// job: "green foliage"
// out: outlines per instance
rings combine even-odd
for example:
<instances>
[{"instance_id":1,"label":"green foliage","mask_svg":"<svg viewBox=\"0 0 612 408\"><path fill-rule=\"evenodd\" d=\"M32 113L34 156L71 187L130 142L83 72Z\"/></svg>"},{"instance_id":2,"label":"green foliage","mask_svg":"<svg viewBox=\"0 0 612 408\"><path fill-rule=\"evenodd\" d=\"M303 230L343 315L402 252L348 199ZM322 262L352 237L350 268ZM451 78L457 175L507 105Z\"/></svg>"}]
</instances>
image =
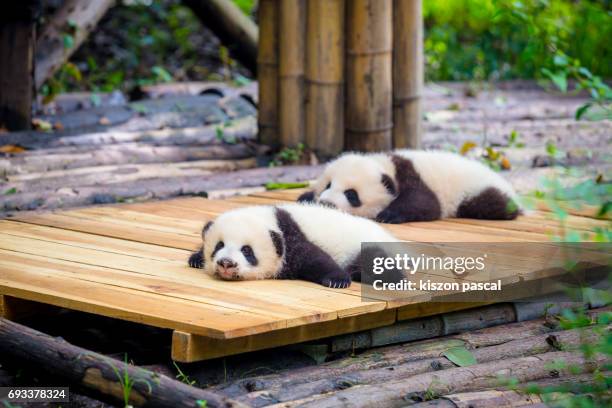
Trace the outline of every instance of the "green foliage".
<instances>
[{"instance_id":1,"label":"green foliage","mask_svg":"<svg viewBox=\"0 0 612 408\"><path fill-rule=\"evenodd\" d=\"M561 51L576 58L593 73L606 78L612 76L612 66L609 59L612 48L612 15L609 11L609 2L605 0L588 0L582 1L562 0L431 0L424 2L424 15L426 27L425 50L427 67L426 72L430 80L449 80L531 78L540 76L542 67L553 67L553 59L556 52Z\"/></svg>"},{"instance_id":2,"label":"green foliage","mask_svg":"<svg viewBox=\"0 0 612 408\"><path fill-rule=\"evenodd\" d=\"M149 393L153 392L152 391L152 387L150 383L146 380L136 379L131 378L128 369L129 365L127 355L127 353L124 357L124 363L122 371L116 367L111 359L108 359L107 362L112 369L120 384L122 388L123 397L124 401L124 407L128 407L131 406L129 402L130 397L132 389L136 382L140 381L147 385Z\"/></svg>"},{"instance_id":3,"label":"green foliage","mask_svg":"<svg viewBox=\"0 0 612 408\"><path fill-rule=\"evenodd\" d=\"M234 4L240 8L242 10L244 14L249 15L251 14L255 1L253 0L232 0Z\"/></svg>"},{"instance_id":4,"label":"green foliage","mask_svg":"<svg viewBox=\"0 0 612 408\"><path fill-rule=\"evenodd\" d=\"M305 148L304 144L300 143L294 148L285 147L281 150L270 163L270 167L285 165L297 164L303 157Z\"/></svg>"},{"instance_id":5,"label":"green foliage","mask_svg":"<svg viewBox=\"0 0 612 408\"><path fill-rule=\"evenodd\" d=\"M176 378L180 381L190 386L194 386L196 384L196 380L191 380L188 375L185 374L180 368L175 361L173 361L173 365L174 365L177 371L177 373Z\"/></svg>"},{"instance_id":6,"label":"green foliage","mask_svg":"<svg viewBox=\"0 0 612 408\"><path fill-rule=\"evenodd\" d=\"M573 79L575 82L575 93L584 90L590 95L592 102L587 103L578 108L575 114L576 120L580 119L594 106L599 106L602 112L592 119L612 119L612 105L609 104L612 100L612 89L605 84L599 76L594 75L586 68L581 65L579 60L570 58L562 52L558 51L553 59L554 67L554 71L547 68L542 68L542 73L551 80L554 85L563 93L568 93L568 79Z\"/></svg>"}]
</instances>

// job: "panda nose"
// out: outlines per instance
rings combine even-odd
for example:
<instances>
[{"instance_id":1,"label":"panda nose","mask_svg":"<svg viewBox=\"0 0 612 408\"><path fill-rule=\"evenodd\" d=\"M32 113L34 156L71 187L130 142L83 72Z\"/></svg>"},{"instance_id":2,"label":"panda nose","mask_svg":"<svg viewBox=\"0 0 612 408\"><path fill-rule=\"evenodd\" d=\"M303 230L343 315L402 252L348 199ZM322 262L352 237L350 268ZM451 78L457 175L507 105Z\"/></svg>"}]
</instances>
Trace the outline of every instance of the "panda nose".
<instances>
[{"instance_id":1,"label":"panda nose","mask_svg":"<svg viewBox=\"0 0 612 408\"><path fill-rule=\"evenodd\" d=\"M325 200L322 200L319 202L321 206L332 208L336 208L336 205L329 201Z\"/></svg>"},{"instance_id":2,"label":"panda nose","mask_svg":"<svg viewBox=\"0 0 612 408\"><path fill-rule=\"evenodd\" d=\"M217 261L217 263L218 265L228 269L231 268L237 267L237 263L232 260L228 258L222 258Z\"/></svg>"}]
</instances>

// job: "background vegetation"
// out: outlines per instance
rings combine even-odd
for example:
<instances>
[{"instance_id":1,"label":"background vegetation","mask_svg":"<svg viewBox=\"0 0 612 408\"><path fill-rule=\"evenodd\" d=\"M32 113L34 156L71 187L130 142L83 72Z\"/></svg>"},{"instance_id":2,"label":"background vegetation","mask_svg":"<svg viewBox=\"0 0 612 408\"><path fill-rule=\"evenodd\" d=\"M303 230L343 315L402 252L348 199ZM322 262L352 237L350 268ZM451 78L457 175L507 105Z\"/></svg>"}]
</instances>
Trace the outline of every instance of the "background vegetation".
<instances>
[{"instance_id":1,"label":"background vegetation","mask_svg":"<svg viewBox=\"0 0 612 408\"><path fill-rule=\"evenodd\" d=\"M555 55L563 54L591 72L604 78L610 78L612 73L612 13L609 0L424 0L426 71L428 80L488 80L544 77L542 69L555 69ZM115 89L129 90L135 85L172 80L200 80L241 79L250 75L230 58L227 51L209 31L203 28L192 12L177 0L124 0L120 5L111 10L94 33L72 59L73 64L69 64L49 83L46 91L56 93L69 90L111 91ZM255 15L256 0L233 0L246 14Z\"/></svg>"}]
</instances>

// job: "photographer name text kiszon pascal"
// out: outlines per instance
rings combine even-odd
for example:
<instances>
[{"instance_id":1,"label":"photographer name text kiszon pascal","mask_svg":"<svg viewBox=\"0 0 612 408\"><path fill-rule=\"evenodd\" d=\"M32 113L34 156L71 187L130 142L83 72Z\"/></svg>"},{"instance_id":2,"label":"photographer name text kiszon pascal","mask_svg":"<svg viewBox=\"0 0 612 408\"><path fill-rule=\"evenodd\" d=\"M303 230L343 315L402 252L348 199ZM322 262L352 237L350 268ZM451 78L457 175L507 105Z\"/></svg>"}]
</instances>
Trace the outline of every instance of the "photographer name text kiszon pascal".
<instances>
[{"instance_id":1,"label":"photographer name text kiszon pascal","mask_svg":"<svg viewBox=\"0 0 612 408\"><path fill-rule=\"evenodd\" d=\"M400 282L384 282L381 280L375 280L373 283L373 289L381 291L389 290L394 291L450 291L454 292L485 291L497 291L501 290L501 280L486 282L433 282L430 280L425 280L411 281L403 278Z\"/></svg>"}]
</instances>

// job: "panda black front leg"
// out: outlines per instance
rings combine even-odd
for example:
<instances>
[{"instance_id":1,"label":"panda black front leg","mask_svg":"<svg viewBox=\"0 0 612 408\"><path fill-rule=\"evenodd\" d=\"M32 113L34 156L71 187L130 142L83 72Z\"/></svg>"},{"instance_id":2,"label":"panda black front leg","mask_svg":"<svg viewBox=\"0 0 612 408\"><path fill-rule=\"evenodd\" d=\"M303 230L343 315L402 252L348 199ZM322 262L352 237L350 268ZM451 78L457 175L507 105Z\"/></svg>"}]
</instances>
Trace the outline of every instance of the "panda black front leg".
<instances>
[{"instance_id":1,"label":"panda black front leg","mask_svg":"<svg viewBox=\"0 0 612 408\"><path fill-rule=\"evenodd\" d=\"M193 268L198 268L200 269L204 267L203 250L203 248L200 248L199 250L191 254L188 261L189 266Z\"/></svg>"}]
</instances>

